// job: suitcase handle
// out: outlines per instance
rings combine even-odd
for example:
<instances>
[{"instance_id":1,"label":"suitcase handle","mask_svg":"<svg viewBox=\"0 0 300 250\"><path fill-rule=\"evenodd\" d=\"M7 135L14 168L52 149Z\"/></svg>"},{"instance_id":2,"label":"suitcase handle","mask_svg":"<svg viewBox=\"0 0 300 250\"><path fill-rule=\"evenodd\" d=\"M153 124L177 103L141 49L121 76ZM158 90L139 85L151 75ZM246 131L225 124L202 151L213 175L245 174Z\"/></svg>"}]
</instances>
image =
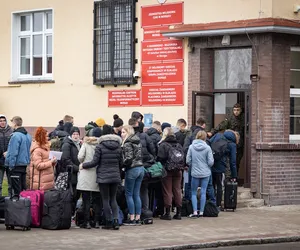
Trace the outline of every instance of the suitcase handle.
<instances>
[{"instance_id":1,"label":"suitcase handle","mask_svg":"<svg viewBox=\"0 0 300 250\"><path fill-rule=\"evenodd\" d=\"M9 198L12 200L13 200L15 199L13 198L17 198L15 200L19 201L18 200L20 199L20 196L16 194L11 197Z\"/></svg>"}]
</instances>

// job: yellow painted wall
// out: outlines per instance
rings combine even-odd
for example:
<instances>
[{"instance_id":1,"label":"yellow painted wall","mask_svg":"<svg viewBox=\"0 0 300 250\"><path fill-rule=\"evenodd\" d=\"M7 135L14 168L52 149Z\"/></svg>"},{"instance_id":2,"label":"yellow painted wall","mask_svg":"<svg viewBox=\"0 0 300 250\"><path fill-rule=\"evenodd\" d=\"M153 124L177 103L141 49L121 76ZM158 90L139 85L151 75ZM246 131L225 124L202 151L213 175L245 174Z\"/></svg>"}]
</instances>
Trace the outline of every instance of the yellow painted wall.
<instances>
[{"instance_id":1,"label":"yellow painted wall","mask_svg":"<svg viewBox=\"0 0 300 250\"><path fill-rule=\"evenodd\" d=\"M1 34L0 45L0 113L4 113L9 117L19 115L23 117L25 126L54 126L66 113L74 116L76 125L83 126L88 122L102 116L108 123L112 123L112 117L116 112L126 123L133 110L154 114L154 120L168 121L174 124L178 118L187 118L187 85L188 81L187 66L188 51L184 50L185 55L184 100L185 106L155 107L140 107L108 108L108 90L125 89L129 88L120 85L118 88L110 87L101 88L93 85L92 75L93 71L93 0L32 0L28 1L20 0L2 0L0 11L0 30ZM11 79L11 24L13 12L20 12L28 10L46 9L52 7L54 24L53 29L53 74L54 84L24 84L19 87L9 87L8 83ZM274 9L272 13L272 0L214 0L185 0L184 9L184 24L192 23L226 21L264 17L270 17L274 15L280 15L280 10L284 8L284 14L288 13L287 7L274 3ZM140 14L141 6L157 4L157 0L139 0L137 4L137 16L139 20L136 26L136 32L139 42L136 47L136 57L139 61L136 70L141 71L141 60L140 56L141 48L140 41L142 41L143 35L140 22L141 18ZM140 82L131 88L140 89ZM167 0L167 3L181 2L177 0ZM294 1L281 1L285 3ZM185 49L188 44L185 42Z\"/></svg>"},{"instance_id":2,"label":"yellow painted wall","mask_svg":"<svg viewBox=\"0 0 300 250\"><path fill-rule=\"evenodd\" d=\"M275 18L279 17L283 18L300 20L300 12L295 14L294 11L294 5L299 5L300 7L300 0L273 0L273 17Z\"/></svg>"}]
</instances>

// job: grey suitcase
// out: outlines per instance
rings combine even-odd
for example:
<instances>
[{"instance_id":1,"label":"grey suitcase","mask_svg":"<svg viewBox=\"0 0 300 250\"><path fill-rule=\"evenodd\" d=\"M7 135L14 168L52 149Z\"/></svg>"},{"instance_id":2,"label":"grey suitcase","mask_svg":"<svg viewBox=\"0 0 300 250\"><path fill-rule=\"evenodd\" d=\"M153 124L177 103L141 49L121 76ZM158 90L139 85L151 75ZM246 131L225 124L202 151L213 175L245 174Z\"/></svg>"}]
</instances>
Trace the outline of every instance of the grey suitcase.
<instances>
[{"instance_id":1,"label":"grey suitcase","mask_svg":"<svg viewBox=\"0 0 300 250\"><path fill-rule=\"evenodd\" d=\"M12 197L6 197L5 200L5 222L6 230L10 230L16 228L14 227L19 227L24 231L30 230L31 220L31 203L30 199L24 198L17 195L16 195Z\"/></svg>"}]
</instances>

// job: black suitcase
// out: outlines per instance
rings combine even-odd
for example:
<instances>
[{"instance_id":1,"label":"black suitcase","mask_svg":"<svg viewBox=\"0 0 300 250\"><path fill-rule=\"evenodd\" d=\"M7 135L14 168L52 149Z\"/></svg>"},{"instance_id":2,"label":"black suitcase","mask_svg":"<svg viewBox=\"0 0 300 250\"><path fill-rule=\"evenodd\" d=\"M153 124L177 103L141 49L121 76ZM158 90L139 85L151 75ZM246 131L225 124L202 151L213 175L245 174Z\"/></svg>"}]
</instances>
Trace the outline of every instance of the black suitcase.
<instances>
[{"instance_id":1,"label":"black suitcase","mask_svg":"<svg viewBox=\"0 0 300 250\"><path fill-rule=\"evenodd\" d=\"M5 198L4 196L0 196L0 224L5 217Z\"/></svg>"},{"instance_id":2,"label":"black suitcase","mask_svg":"<svg viewBox=\"0 0 300 250\"><path fill-rule=\"evenodd\" d=\"M45 192L44 201L43 213L42 224L43 229L55 230L68 229L71 227L72 209L72 193L70 189L65 191L57 190L50 190Z\"/></svg>"},{"instance_id":3,"label":"black suitcase","mask_svg":"<svg viewBox=\"0 0 300 250\"><path fill-rule=\"evenodd\" d=\"M12 197L6 197L5 200L5 222L6 230L14 229L16 227L21 227L23 231L30 230L31 220L31 203L30 199L24 198L17 195L16 195Z\"/></svg>"},{"instance_id":4,"label":"black suitcase","mask_svg":"<svg viewBox=\"0 0 300 250\"><path fill-rule=\"evenodd\" d=\"M191 200L190 200L183 198L182 201L182 206L181 215L182 217L186 217L190 215L191 214L193 214L193 209Z\"/></svg>"},{"instance_id":5,"label":"black suitcase","mask_svg":"<svg viewBox=\"0 0 300 250\"><path fill-rule=\"evenodd\" d=\"M230 209L234 211L236 209L237 205L237 189L238 185L237 182L226 182L225 186L224 203L224 208L225 210Z\"/></svg>"}]
</instances>

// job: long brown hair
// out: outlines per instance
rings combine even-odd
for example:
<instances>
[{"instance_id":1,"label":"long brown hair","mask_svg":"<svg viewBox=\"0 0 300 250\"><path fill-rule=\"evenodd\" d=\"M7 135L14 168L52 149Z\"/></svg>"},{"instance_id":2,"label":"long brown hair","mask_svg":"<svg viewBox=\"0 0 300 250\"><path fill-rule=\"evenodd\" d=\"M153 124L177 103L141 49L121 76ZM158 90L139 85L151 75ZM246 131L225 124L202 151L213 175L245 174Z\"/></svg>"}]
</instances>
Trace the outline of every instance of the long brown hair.
<instances>
[{"instance_id":1,"label":"long brown hair","mask_svg":"<svg viewBox=\"0 0 300 250\"><path fill-rule=\"evenodd\" d=\"M35 136L34 137L36 142L41 146L43 146L47 144L48 143L47 138L47 132L48 134L47 130L42 127L38 127L35 133Z\"/></svg>"}]
</instances>

